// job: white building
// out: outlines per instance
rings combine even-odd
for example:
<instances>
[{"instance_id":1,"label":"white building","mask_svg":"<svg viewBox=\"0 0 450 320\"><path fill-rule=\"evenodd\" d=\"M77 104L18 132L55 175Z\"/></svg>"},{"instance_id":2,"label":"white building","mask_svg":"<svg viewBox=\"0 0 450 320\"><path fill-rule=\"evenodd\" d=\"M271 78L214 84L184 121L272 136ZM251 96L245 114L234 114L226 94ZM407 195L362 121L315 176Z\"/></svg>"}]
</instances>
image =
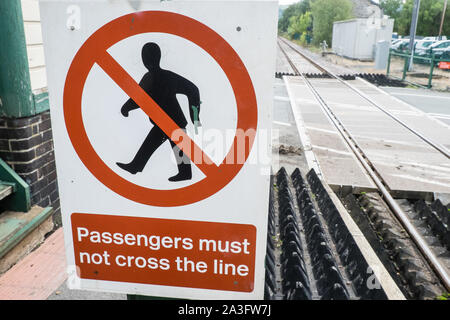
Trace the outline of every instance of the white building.
<instances>
[{"instance_id":1,"label":"white building","mask_svg":"<svg viewBox=\"0 0 450 320\"><path fill-rule=\"evenodd\" d=\"M352 0L355 19L336 22L333 25L332 48L335 53L342 56L354 59L365 60L373 60L375 53L375 47L378 41L391 41L394 23L394 19L390 19L386 16L383 16L383 12L377 3L371 0Z\"/></svg>"}]
</instances>

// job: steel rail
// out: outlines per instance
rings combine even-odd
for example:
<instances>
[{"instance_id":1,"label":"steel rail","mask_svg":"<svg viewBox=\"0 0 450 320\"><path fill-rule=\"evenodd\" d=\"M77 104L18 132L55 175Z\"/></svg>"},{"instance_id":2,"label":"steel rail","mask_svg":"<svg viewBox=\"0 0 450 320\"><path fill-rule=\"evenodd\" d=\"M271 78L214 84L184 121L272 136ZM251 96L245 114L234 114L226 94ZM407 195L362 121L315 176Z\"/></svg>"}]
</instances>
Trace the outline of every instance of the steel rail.
<instances>
[{"instance_id":1,"label":"steel rail","mask_svg":"<svg viewBox=\"0 0 450 320\"><path fill-rule=\"evenodd\" d=\"M334 113L303 73L294 66L292 67L302 78L318 102L321 108L332 122L367 172L372 180L379 190L387 204L399 220L418 247L430 265L440 278L447 290L450 290L450 277L446 268L440 261L414 226L410 221L407 215L398 204L387 189L387 185L369 160L352 135ZM280 48L290 62L290 60L283 48L280 45Z\"/></svg>"},{"instance_id":2,"label":"steel rail","mask_svg":"<svg viewBox=\"0 0 450 320\"><path fill-rule=\"evenodd\" d=\"M400 119L375 102L369 97L358 89L353 86L347 82L343 80L338 76L332 72L328 70L294 47L285 40L281 38L281 42L282 41L293 50L299 54L313 65L337 80L355 92L361 97L390 117L407 129L414 134L448 158L450 158L450 152L447 148L440 144L428 138L419 132L410 127L404 122Z\"/></svg>"},{"instance_id":3,"label":"steel rail","mask_svg":"<svg viewBox=\"0 0 450 320\"><path fill-rule=\"evenodd\" d=\"M280 44L278 42L278 45L281 51L290 65L296 75L300 75L300 73L298 69L297 69L295 65L292 61L288 56L287 54Z\"/></svg>"}]
</instances>

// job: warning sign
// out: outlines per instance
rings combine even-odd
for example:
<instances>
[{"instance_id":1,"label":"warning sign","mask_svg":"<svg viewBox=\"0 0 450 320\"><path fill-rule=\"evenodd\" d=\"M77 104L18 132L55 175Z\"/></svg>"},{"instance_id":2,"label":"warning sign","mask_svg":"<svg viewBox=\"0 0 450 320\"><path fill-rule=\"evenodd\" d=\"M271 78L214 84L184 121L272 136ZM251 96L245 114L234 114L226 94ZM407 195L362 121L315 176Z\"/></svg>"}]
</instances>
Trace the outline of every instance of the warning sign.
<instances>
[{"instance_id":1,"label":"warning sign","mask_svg":"<svg viewBox=\"0 0 450 320\"><path fill-rule=\"evenodd\" d=\"M71 271L68 284L73 288L179 298L250 299L262 298L264 290L264 261L266 249L268 202L270 176L272 87L275 64L277 1L230 2L226 1L143 1L136 3L123 0L112 3L77 1L40 1L60 198L68 264Z\"/></svg>"},{"instance_id":2,"label":"warning sign","mask_svg":"<svg viewBox=\"0 0 450 320\"><path fill-rule=\"evenodd\" d=\"M450 62L442 61L441 61L438 66L441 70L442 69L450 70Z\"/></svg>"},{"instance_id":3,"label":"warning sign","mask_svg":"<svg viewBox=\"0 0 450 320\"><path fill-rule=\"evenodd\" d=\"M76 262L81 277L86 279L107 280L222 290L251 292L253 288L256 231L254 226L248 225L190 221L108 216L75 213L71 217ZM126 231L120 226L127 225Z\"/></svg>"},{"instance_id":4,"label":"warning sign","mask_svg":"<svg viewBox=\"0 0 450 320\"><path fill-rule=\"evenodd\" d=\"M214 31L197 21L181 15L168 12L148 11L138 15L132 14L123 16L107 24L93 34L83 45L73 60L67 75L64 91L64 113L66 125L71 141L78 155L90 172L109 188L129 199L149 205L172 206L195 202L213 194L225 186L237 173L245 162L237 161L235 151L240 137L235 136L229 152L220 165L216 165L185 132L187 122L176 98L176 94L185 94L188 98L191 109L192 121L196 125L193 113L200 108L200 96L198 88L191 82L169 70L164 70L160 67L161 49L156 43L148 42L143 46L141 54L143 64L148 70L138 84L107 51L109 47L122 40L137 34L160 31L179 36L195 43L211 55L221 67L229 80L237 103L237 132L245 132L249 134L249 145L245 148L244 161L247 159L257 130L257 105L253 86L249 75L242 61L230 45ZM121 108L122 114L127 117L131 110L141 108L149 117L154 125L132 161L126 164L117 163L119 167L133 174L142 171L153 152L172 136L171 143L175 154L184 153L180 156L177 175L171 178L172 181L190 180L192 176L190 160L207 176L201 182L183 189L167 190L163 191L140 187L123 179L106 166L92 146L83 126L82 113L82 94L86 79L94 63L97 63L130 98ZM201 155L194 159L194 154Z\"/></svg>"}]
</instances>

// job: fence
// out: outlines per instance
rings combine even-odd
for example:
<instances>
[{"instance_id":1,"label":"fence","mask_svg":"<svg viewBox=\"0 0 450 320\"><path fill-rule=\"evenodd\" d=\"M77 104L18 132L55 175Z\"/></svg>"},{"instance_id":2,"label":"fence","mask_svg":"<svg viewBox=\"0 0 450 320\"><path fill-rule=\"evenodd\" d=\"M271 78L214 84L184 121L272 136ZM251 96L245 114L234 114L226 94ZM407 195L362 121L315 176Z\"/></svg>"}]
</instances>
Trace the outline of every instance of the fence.
<instances>
[{"instance_id":1,"label":"fence","mask_svg":"<svg viewBox=\"0 0 450 320\"><path fill-rule=\"evenodd\" d=\"M426 87L431 88L432 87L433 73L436 66L438 64L441 62L445 62L450 63L449 59L436 58L434 52L428 57L413 55L413 63L416 61L422 61L426 64L430 64L430 70L428 76L428 81ZM398 52L391 49L389 55L386 75L389 76L390 72L391 62L391 57L393 56L402 57L404 60L402 78L400 80L405 81L409 67L411 59L411 55L408 51L404 52ZM412 84L423 87L422 85L415 83Z\"/></svg>"}]
</instances>

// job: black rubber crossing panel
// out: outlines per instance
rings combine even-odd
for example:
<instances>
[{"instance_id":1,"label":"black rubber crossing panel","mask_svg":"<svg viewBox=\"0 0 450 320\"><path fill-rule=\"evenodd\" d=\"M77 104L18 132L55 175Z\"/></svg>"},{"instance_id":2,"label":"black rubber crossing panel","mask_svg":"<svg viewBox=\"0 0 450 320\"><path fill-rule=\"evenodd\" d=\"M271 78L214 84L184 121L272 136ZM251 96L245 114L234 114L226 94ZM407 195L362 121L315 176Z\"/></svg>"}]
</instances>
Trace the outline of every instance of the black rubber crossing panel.
<instances>
[{"instance_id":1,"label":"black rubber crossing panel","mask_svg":"<svg viewBox=\"0 0 450 320\"><path fill-rule=\"evenodd\" d=\"M270 196L266 269L265 299L283 300L314 300L387 299L383 289L370 289L367 285L368 278L373 275L368 272L368 265L341 218L326 190L313 170L309 171L306 180L298 168L289 176L285 169L281 168L277 174L272 176Z\"/></svg>"}]
</instances>

